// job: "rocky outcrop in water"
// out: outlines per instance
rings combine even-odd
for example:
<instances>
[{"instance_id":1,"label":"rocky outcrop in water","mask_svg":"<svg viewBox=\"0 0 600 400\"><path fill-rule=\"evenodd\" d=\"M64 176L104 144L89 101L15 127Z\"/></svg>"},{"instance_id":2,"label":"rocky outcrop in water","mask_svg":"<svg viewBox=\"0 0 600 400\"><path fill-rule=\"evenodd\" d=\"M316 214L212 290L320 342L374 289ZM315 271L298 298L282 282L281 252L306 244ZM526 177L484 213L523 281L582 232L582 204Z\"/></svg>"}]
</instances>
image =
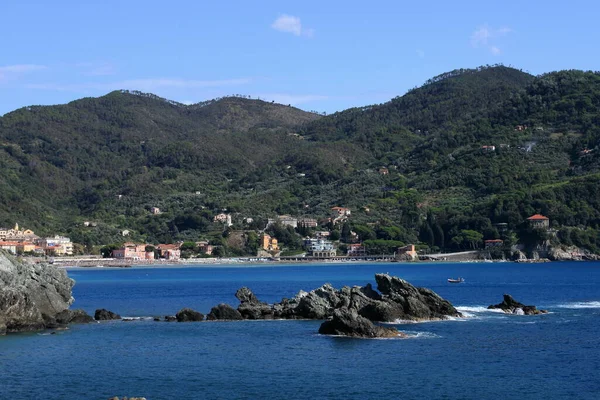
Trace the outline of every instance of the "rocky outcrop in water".
<instances>
[{"instance_id":1,"label":"rocky outcrop in water","mask_svg":"<svg viewBox=\"0 0 600 400\"><path fill-rule=\"evenodd\" d=\"M405 337L406 334L399 332L396 328L378 326L374 324L369 320L359 315L355 310L349 309L335 309L332 318L322 323L319 329L319 334L369 338L378 338Z\"/></svg>"},{"instance_id":2,"label":"rocky outcrop in water","mask_svg":"<svg viewBox=\"0 0 600 400\"><path fill-rule=\"evenodd\" d=\"M502 309L505 313L521 315L531 315L544 314L548 312L545 310L539 310L534 306L529 305L525 305L513 299L511 295L507 294L503 294L503 302L495 305L488 306L488 309Z\"/></svg>"},{"instance_id":3,"label":"rocky outcrop in water","mask_svg":"<svg viewBox=\"0 0 600 400\"><path fill-rule=\"evenodd\" d=\"M237 291L236 296L241 302L238 310L245 319L326 319L332 317L335 311L339 309L353 310L359 315L371 321L392 322L399 319L410 320L430 320L443 319L451 316L456 317L461 315L451 304L429 289L415 287L402 279L385 274L376 274L376 278L378 292L369 284L363 287L344 287L338 290L327 284L309 292L300 291L293 299L284 299L280 302L272 305L259 301L249 289L245 287Z\"/></svg>"},{"instance_id":4,"label":"rocky outcrop in water","mask_svg":"<svg viewBox=\"0 0 600 400\"><path fill-rule=\"evenodd\" d=\"M94 315L94 319L97 321L118 320L122 319L122 317L118 314L108 310L104 309L97 309Z\"/></svg>"},{"instance_id":5,"label":"rocky outcrop in water","mask_svg":"<svg viewBox=\"0 0 600 400\"><path fill-rule=\"evenodd\" d=\"M199 312L189 308L182 308L176 315L177 322L192 322L203 321L204 319L204 315Z\"/></svg>"},{"instance_id":6,"label":"rocky outcrop in water","mask_svg":"<svg viewBox=\"0 0 600 400\"><path fill-rule=\"evenodd\" d=\"M73 310L67 309L56 315L56 320L60 325L65 325L73 323L90 323L95 321L93 317L92 317L83 310L79 309L75 309Z\"/></svg>"},{"instance_id":7,"label":"rocky outcrop in water","mask_svg":"<svg viewBox=\"0 0 600 400\"><path fill-rule=\"evenodd\" d=\"M207 320L242 320L243 318L240 312L229 305L222 303L212 308L210 312L206 317Z\"/></svg>"},{"instance_id":8,"label":"rocky outcrop in water","mask_svg":"<svg viewBox=\"0 0 600 400\"><path fill-rule=\"evenodd\" d=\"M38 330L57 326L56 316L70 306L74 300L71 294L74 281L69 278L64 270L60 270L49 264L33 264L22 261L4 251L0 251L0 334L14 332Z\"/></svg>"}]
</instances>

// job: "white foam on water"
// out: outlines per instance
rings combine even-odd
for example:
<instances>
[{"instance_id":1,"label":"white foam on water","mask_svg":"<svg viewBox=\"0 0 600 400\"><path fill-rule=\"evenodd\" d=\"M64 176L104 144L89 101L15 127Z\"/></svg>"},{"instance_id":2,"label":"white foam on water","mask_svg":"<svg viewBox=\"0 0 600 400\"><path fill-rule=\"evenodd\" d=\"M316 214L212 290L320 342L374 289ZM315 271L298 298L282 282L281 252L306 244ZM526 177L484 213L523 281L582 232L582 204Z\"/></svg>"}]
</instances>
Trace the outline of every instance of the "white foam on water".
<instances>
[{"instance_id":1,"label":"white foam on water","mask_svg":"<svg viewBox=\"0 0 600 400\"><path fill-rule=\"evenodd\" d=\"M600 301L589 301L587 302L576 302L560 304L556 306L557 308L574 309L591 309L600 308Z\"/></svg>"},{"instance_id":2,"label":"white foam on water","mask_svg":"<svg viewBox=\"0 0 600 400\"><path fill-rule=\"evenodd\" d=\"M438 335L431 332L419 332L403 331L408 335L407 339L435 339L440 338L442 337Z\"/></svg>"},{"instance_id":3,"label":"white foam on water","mask_svg":"<svg viewBox=\"0 0 600 400\"><path fill-rule=\"evenodd\" d=\"M464 315L465 314L480 313L497 313L504 314L504 311L500 309L488 309L487 307L483 306L457 306L456 309Z\"/></svg>"}]
</instances>

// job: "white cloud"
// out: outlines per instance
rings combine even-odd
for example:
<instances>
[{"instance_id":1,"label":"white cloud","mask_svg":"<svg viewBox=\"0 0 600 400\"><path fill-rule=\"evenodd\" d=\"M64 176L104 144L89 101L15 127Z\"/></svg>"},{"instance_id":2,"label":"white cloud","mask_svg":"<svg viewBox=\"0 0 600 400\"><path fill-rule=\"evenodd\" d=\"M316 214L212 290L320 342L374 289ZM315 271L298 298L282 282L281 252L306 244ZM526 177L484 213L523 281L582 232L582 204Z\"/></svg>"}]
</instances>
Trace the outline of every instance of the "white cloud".
<instances>
[{"instance_id":1,"label":"white cloud","mask_svg":"<svg viewBox=\"0 0 600 400\"><path fill-rule=\"evenodd\" d=\"M496 29L491 28L487 25L483 25L474 31L471 37L471 45L475 48L484 48L491 52L494 55L499 55L501 52L500 48L494 43L498 40L497 39L505 36L512 32L512 29L508 27L503 27Z\"/></svg>"},{"instance_id":2,"label":"white cloud","mask_svg":"<svg viewBox=\"0 0 600 400\"><path fill-rule=\"evenodd\" d=\"M281 14L271 25L272 28L278 31L286 33L291 33L296 36L305 36L310 38L314 36L314 29L310 28L303 28L300 18L292 16L285 14Z\"/></svg>"},{"instance_id":3,"label":"white cloud","mask_svg":"<svg viewBox=\"0 0 600 400\"><path fill-rule=\"evenodd\" d=\"M227 86L234 86L247 84L253 81L249 78L245 78L221 80L191 80L167 78L152 78L150 79L135 79L101 83L97 82L93 82L70 84L51 83L33 84L26 85L27 88L33 89L63 91L84 92L90 90L102 90L107 91L121 89L137 90L150 92L167 88L186 89L211 88Z\"/></svg>"},{"instance_id":4,"label":"white cloud","mask_svg":"<svg viewBox=\"0 0 600 400\"><path fill-rule=\"evenodd\" d=\"M8 80L10 78L14 78L22 74L36 71L46 69L47 67L42 65L30 64L18 64L16 65L0 66L0 81Z\"/></svg>"}]
</instances>

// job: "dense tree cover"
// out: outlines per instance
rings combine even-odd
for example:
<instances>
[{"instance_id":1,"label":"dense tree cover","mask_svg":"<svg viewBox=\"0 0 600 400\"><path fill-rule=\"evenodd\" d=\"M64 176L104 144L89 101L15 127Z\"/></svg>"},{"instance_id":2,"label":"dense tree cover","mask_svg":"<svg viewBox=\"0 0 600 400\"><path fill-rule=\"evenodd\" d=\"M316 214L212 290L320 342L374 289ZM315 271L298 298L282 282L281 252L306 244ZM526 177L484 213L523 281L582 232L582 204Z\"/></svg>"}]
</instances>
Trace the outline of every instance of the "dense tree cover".
<instances>
[{"instance_id":1,"label":"dense tree cover","mask_svg":"<svg viewBox=\"0 0 600 400\"><path fill-rule=\"evenodd\" d=\"M320 218L330 217L330 207L340 204L353 209L349 222L331 228L343 243L352 242L354 233L380 251L386 250L385 243L419 243L432 249L460 250L480 247L485 239L501 238L507 243L545 240L528 231L522 222L535 212L547 215L558 232L555 240L596 250L600 247L600 156L600 75L594 72L560 71L535 77L513 68L495 66L447 72L384 104L352 109L322 117L287 106L242 98L227 98L187 106L142 93L114 92L99 98L82 99L62 106L24 108L0 117L0 226L12 226L16 221L41 233L64 233L91 250L95 245L137 240L157 243L212 238L224 254L229 251L222 224L214 222L214 216L224 211L233 215L233 229L258 230L265 228L267 218L282 214ZM290 250L301 247L297 233L273 224L268 230ZM253 236L237 252L253 252L258 242ZM99 222L95 227L83 227L85 219ZM150 207L160 207L162 214L151 215ZM130 236L124 238L122 230L130 230Z\"/></svg>"}]
</instances>

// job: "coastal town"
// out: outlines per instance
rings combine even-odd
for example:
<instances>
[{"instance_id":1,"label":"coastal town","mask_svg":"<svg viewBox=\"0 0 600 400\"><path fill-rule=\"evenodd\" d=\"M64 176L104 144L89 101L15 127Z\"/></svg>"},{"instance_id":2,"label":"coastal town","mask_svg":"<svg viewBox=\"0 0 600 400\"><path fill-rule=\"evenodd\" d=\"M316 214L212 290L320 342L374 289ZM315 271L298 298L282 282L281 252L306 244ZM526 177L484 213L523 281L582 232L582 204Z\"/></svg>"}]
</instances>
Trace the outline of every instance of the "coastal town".
<instances>
[{"instance_id":1,"label":"coastal town","mask_svg":"<svg viewBox=\"0 0 600 400\"><path fill-rule=\"evenodd\" d=\"M234 218L240 218L229 213L221 212L213 216L214 224L222 225L223 233L230 243L245 243L255 241L252 252L234 257L223 255L221 242L200 238L195 242L183 241L171 243L149 243L130 241L101 247L98 254L87 254L68 237L60 235L39 237L32 229L22 228L17 224L12 228L0 228L0 248L16 255L32 257L37 260L48 260L53 263L80 266L110 265L121 266L152 264L194 263L254 261L476 261L498 259L506 260L504 253L508 247L503 238L511 236L507 224L496 224L502 238L477 239L478 243L473 243L471 248L464 251L436 252L426 251L421 243L405 244L374 250L370 247L371 241L361 241L359 235L348 227L352 213L350 208L337 206L331 208L331 215L323 219L282 215L268 219L263 230L232 230ZM516 254L515 261L545 261L549 259L567 259L582 260L587 259L591 256L575 248L568 252L538 246L534 257L527 257L525 246L513 242L508 250ZM551 229L549 218L539 213L527 218L527 224L532 230L550 238L556 235L556 230ZM273 227L278 227L280 231L291 232L301 238L301 248L291 252L282 244ZM153 215L161 214L160 208L152 207L150 211ZM92 228L97 224L86 221L83 225ZM245 217L244 223L254 222L252 218ZM123 230L124 238L130 234L130 230ZM347 231L342 238L339 231Z\"/></svg>"}]
</instances>

